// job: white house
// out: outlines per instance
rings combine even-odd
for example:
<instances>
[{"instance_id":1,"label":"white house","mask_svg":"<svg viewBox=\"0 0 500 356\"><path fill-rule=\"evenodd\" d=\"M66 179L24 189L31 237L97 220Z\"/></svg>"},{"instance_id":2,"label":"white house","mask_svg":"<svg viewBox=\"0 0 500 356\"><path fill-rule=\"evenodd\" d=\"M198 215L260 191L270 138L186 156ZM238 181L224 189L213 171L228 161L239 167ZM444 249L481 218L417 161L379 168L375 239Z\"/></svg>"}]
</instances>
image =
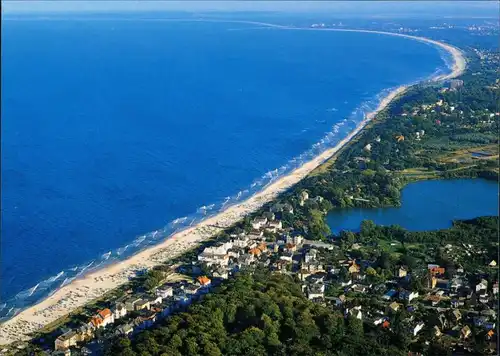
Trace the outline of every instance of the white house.
<instances>
[{"instance_id":1,"label":"white house","mask_svg":"<svg viewBox=\"0 0 500 356\"><path fill-rule=\"evenodd\" d=\"M249 239L252 240L261 240L261 239L263 235L263 231L259 230L253 230L248 236Z\"/></svg>"},{"instance_id":2,"label":"white house","mask_svg":"<svg viewBox=\"0 0 500 356\"><path fill-rule=\"evenodd\" d=\"M241 248L230 248L227 253L228 257L237 258L241 255L242 250L239 249Z\"/></svg>"},{"instance_id":3,"label":"white house","mask_svg":"<svg viewBox=\"0 0 500 356\"><path fill-rule=\"evenodd\" d=\"M304 261L305 263L309 263L315 261L317 256L317 250L313 249L309 250L304 256Z\"/></svg>"},{"instance_id":4,"label":"white house","mask_svg":"<svg viewBox=\"0 0 500 356\"><path fill-rule=\"evenodd\" d=\"M242 236L237 239L233 240L233 244L234 246L239 248L243 248L247 247L249 239L247 236Z\"/></svg>"},{"instance_id":5,"label":"white house","mask_svg":"<svg viewBox=\"0 0 500 356\"><path fill-rule=\"evenodd\" d=\"M303 236L299 235L295 235L292 237L293 241L292 243L296 245L300 245L303 241L304 240Z\"/></svg>"},{"instance_id":6,"label":"white house","mask_svg":"<svg viewBox=\"0 0 500 356\"><path fill-rule=\"evenodd\" d=\"M252 224L252 228L257 230L265 226L268 221L266 217L257 217L253 219Z\"/></svg>"},{"instance_id":7,"label":"white house","mask_svg":"<svg viewBox=\"0 0 500 356\"><path fill-rule=\"evenodd\" d=\"M210 247L205 248L202 253L204 255L225 255L229 249L233 247L233 243L229 241L229 242L222 243L218 245Z\"/></svg>"},{"instance_id":8,"label":"white house","mask_svg":"<svg viewBox=\"0 0 500 356\"><path fill-rule=\"evenodd\" d=\"M361 308L356 307L350 310L349 309L349 314L357 319L362 320L362 315Z\"/></svg>"},{"instance_id":9,"label":"white house","mask_svg":"<svg viewBox=\"0 0 500 356\"><path fill-rule=\"evenodd\" d=\"M411 301L419 296L419 293L416 291L408 292L410 291L404 291L400 293L400 299L405 300L408 302L412 302Z\"/></svg>"},{"instance_id":10,"label":"white house","mask_svg":"<svg viewBox=\"0 0 500 356\"><path fill-rule=\"evenodd\" d=\"M120 303L117 303L113 309L113 316L115 320L117 320L127 315L127 310L124 304Z\"/></svg>"},{"instance_id":11,"label":"white house","mask_svg":"<svg viewBox=\"0 0 500 356\"><path fill-rule=\"evenodd\" d=\"M312 300L313 299L322 298L324 297L325 285L321 283L322 284L314 284L308 285L307 289L307 293L308 299Z\"/></svg>"},{"instance_id":12,"label":"white house","mask_svg":"<svg viewBox=\"0 0 500 356\"><path fill-rule=\"evenodd\" d=\"M283 228L282 223L281 221L272 221L268 222L268 223L266 227L266 231L267 230L271 232L276 232L282 229Z\"/></svg>"},{"instance_id":13,"label":"white house","mask_svg":"<svg viewBox=\"0 0 500 356\"><path fill-rule=\"evenodd\" d=\"M302 191L300 195L299 204L301 206L303 206L306 200L307 201L309 199L309 195L307 191Z\"/></svg>"},{"instance_id":14,"label":"white house","mask_svg":"<svg viewBox=\"0 0 500 356\"><path fill-rule=\"evenodd\" d=\"M484 279L482 279L476 286L476 292L478 292L484 289L486 290L488 286L488 282Z\"/></svg>"},{"instance_id":15,"label":"white house","mask_svg":"<svg viewBox=\"0 0 500 356\"><path fill-rule=\"evenodd\" d=\"M201 287L199 285L191 284L187 284L189 285L185 286L184 291L188 296L191 295L196 295L199 291Z\"/></svg>"},{"instance_id":16,"label":"white house","mask_svg":"<svg viewBox=\"0 0 500 356\"><path fill-rule=\"evenodd\" d=\"M173 288L170 286L162 286L162 287L157 289L155 293L156 295L161 297L164 299L168 298L173 296Z\"/></svg>"},{"instance_id":17,"label":"white house","mask_svg":"<svg viewBox=\"0 0 500 356\"><path fill-rule=\"evenodd\" d=\"M163 297L161 296L156 295L155 297L154 295L154 297L150 299L150 303L155 305L157 304L161 304L163 300Z\"/></svg>"},{"instance_id":18,"label":"white house","mask_svg":"<svg viewBox=\"0 0 500 356\"><path fill-rule=\"evenodd\" d=\"M347 282L341 282L341 286L343 287L348 286L352 284L352 280L348 280Z\"/></svg>"},{"instance_id":19,"label":"white house","mask_svg":"<svg viewBox=\"0 0 500 356\"><path fill-rule=\"evenodd\" d=\"M218 269L212 273L212 276L215 278L227 279L229 278L229 274L227 270L225 269L220 268Z\"/></svg>"},{"instance_id":20,"label":"white house","mask_svg":"<svg viewBox=\"0 0 500 356\"><path fill-rule=\"evenodd\" d=\"M413 336L415 336L421 331L425 324L424 322L420 322L416 324L413 328Z\"/></svg>"},{"instance_id":21,"label":"white house","mask_svg":"<svg viewBox=\"0 0 500 356\"><path fill-rule=\"evenodd\" d=\"M229 257L227 254L228 250L233 247L233 242L227 242L222 244L215 246L205 248L202 253L198 256L198 260L205 263L209 266L214 264L223 266L227 266L229 261Z\"/></svg>"},{"instance_id":22,"label":"white house","mask_svg":"<svg viewBox=\"0 0 500 356\"><path fill-rule=\"evenodd\" d=\"M293 257L293 253L289 252L287 252L280 256L280 259L284 261L292 262Z\"/></svg>"}]
</instances>

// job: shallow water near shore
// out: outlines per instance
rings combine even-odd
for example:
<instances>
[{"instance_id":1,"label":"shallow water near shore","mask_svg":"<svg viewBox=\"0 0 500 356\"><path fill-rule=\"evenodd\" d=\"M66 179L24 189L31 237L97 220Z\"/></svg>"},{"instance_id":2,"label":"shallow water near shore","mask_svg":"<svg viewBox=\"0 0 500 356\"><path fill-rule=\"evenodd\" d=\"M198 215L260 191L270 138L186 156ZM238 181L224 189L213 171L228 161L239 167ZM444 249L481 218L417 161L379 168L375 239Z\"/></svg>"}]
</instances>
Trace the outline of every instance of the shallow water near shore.
<instances>
[{"instance_id":1,"label":"shallow water near shore","mask_svg":"<svg viewBox=\"0 0 500 356\"><path fill-rule=\"evenodd\" d=\"M81 22L52 21L8 22L4 25L2 95L3 124L2 151L2 300L14 299L17 308L29 304L77 276L108 261L125 257L171 233L246 197L323 149L333 146L354 129L366 111L373 109L386 89L427 77L446 68L438 50L422 43L380 35L353 33L328 33L253 29L245 24L148 22L112 20Z\"/></svg>"},{"instance_id":2,"label":"shallow water near shore","mask_svg":"<svg viewBox=\"0 0 500 356\"><path fill-rule=\"evenodd\" d=\"M330 212L327 217L327 221L333 233L338 234L341 230L359 231L361 222L365 220L371 220L380 225L399 225L411 231L423 231L443 229L451 227L453 220L462 219L469 219L481 216L499 216L498 205L499 191L497 182L481 179L454 179L452 180L434 180L417 182L409 184L403 188L400 207L377 208L373 209L364 208L336 209Z\"/></svg>"}]
</instances>

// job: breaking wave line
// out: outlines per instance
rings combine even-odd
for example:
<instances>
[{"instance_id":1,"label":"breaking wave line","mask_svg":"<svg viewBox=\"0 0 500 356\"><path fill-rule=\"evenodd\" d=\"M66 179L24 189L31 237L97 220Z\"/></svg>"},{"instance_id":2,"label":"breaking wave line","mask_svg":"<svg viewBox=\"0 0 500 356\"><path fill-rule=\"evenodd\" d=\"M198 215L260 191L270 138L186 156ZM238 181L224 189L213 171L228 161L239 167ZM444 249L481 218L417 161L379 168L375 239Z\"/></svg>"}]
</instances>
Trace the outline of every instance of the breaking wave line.
<instances>
[{"instance_id":1,"label":"breaking wave line","mask_svg":"<svg viewBox=\"0 0 500 356\"><path fill-rule=\"evenodd\" d=\"M160 229L137 237L130 243L102 255L98 264L93 260L85 265L71 267L49 278L38 283L32 287L20 292L16 296L0 305L0 322L12 317L28 306L35 304L76 279L82 277L85 273L89 273L114 262L124 260L149 246L169 238L177 232L190 228L199 222L249 198L279 178L288 174L328 149L334 147L354 130L359 123L366 117L367 113L373 112L381 102L395 87L391 87L382 91L371 99L362 103L341 121L333 125L330 131L325 133L324 137L312 145L310 149L291 159L285 164L278 168L265 173L260 177L252 182L249 187L223 199L219 202L200 207L193 214L173 220L164 227ZM418 83L436 85L431 79L441 74L446 74L442 68L438 68L431 74L406 85L410 86ZM439 52L448 69L452 68L452 57L447 51L438 47ZM334 115L337 110L336 108L326 109ZM58 283L62 276L66 276L62 283ZM278 30L282 26L275 26Z\"/></svg>"}]
</instances>

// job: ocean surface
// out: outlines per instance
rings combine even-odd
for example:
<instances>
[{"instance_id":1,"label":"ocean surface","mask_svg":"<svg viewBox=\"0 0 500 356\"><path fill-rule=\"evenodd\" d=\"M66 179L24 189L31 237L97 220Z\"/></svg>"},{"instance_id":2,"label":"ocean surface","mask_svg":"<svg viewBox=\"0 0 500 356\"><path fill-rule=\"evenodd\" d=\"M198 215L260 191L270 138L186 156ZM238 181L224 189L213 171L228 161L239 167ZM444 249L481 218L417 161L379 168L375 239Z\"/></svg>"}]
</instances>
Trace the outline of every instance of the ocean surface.
<instances>
[{"instance_id":1,"label":"ocean surface","mask_svg":"<svg viewBox=\"0 0 500 356\"><path fill-rule=\"evenodd\" d=\"M422 181L409 184L402 189L401 207L395 207L368 209L360 208L332 210L327 217L327 221L333 233L338 234L341 230L359 231L362 220L371 220L380 225L399 225L411 231L423 231L443 229L451 227L453 220L464 219L470 219L481 216L498 216L499 212L498 204L499 190L497 182L481 179L455 179L451 180L438 180Z\"/></svg>"},{"instance_id":2,"label":"ocean surface","mask_svg":"<svg viewBox=\"0 0 500 356\"><path fill-rule=\"evenodd\" d=\"M373 34L270 29L248 24L136 20L116 17L107 19L80 19L71 21L28 18L21 20L4 20L2 24L2 77L1 204L2 214L0 315L10 315L85 272L131 254L166 237L171 233L246 197L314 155L335 144L353 130L365 112L374 108L389 88L427 78L437 71L448 71L443 53L428 44L396 37Z\"/></svg>"}]
</instances>

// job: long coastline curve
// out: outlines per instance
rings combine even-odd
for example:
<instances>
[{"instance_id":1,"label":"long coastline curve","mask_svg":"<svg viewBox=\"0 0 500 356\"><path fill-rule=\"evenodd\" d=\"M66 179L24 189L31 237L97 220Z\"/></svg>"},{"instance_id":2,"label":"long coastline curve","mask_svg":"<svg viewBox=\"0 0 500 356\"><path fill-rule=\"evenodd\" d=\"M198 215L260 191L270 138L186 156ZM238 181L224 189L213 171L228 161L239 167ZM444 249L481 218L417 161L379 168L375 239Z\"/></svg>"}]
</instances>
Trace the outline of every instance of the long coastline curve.
<instances>
[{"instance_id":1,"label":"long coastline curve","mask_svg":"<svg viewBox=\"0 0 500 356\"><path fill-rule=\"evenodd\" d=\"M30 339L30 334L104 294L108 291L126 283L138 270L156 266L182 253L212 236L224 228L233 224L290 188L327 160L333 156L355 136L382 110L388 106L391 101L406 91L411 85L402 85L389 92L380 102L375 110L367 114L355 129L333 147L324 151L294 170L269 184L248 199L227 207L217 214L174 234L163 241L123 260L85 274L60 288L38 303L21 311L10 319L0 324L0 345L6 345L11 343ZM466 59L460 50L452 45L427 38L390 32L354 29L294 27L261 22L199 19L181 20L182 21L202 21L242 23L284 30L361 32L402 37L430 44L446 51L453 57L450 73L437 75L430 79L436 82L452 79L461 75L466 67Z\"/></svg>"}]
</instances>

